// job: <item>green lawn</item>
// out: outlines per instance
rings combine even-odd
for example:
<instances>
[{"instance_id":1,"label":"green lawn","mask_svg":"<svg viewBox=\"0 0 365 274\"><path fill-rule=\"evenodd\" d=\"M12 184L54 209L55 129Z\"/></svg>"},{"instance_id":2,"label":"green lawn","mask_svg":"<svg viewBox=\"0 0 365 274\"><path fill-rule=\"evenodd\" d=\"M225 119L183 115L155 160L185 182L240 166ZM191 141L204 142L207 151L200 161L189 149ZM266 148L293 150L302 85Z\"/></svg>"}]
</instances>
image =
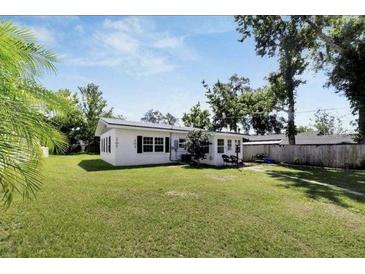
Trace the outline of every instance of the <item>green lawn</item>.
<instances>
[{"instance_id":1,"label":"green lawn","mask_svg":"<svg viewBox=\"0 0 365 274\"><path fill-rule=\"evenodd\" d=\"M333 184L355 190L365 192L365 172L343 172L314 169L298 169L264 165L251 168L236 169L192 168L185 166L174 166L115 168L99 160L98 156L78 155L74 156L54 156L46 159L44 166L44 186L32 203L16 200L8 211L0 211L0 257L7 257L365 257L365 200L321 186L302 183L278 176L284 173Z\"/></svg>"}]
</instances>

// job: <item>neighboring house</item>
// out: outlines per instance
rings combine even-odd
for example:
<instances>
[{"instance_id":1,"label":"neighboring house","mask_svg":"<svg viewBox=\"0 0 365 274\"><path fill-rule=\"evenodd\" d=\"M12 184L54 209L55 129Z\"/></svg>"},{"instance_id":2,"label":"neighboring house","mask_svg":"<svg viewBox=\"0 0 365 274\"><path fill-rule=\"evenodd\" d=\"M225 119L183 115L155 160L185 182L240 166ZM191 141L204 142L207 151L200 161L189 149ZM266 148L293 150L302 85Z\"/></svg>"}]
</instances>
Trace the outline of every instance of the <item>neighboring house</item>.
<instances>
[{"instance_id":1,"label":"neighboring house","mask_svg":"<svg viewBox=\"0 0 365 274\"><path fill-rule=\"evenodd\" d=\"M187 153L185 146L185 142L188 132L197 128L170 126L170 125L128 121L124 120L107 118L101 118L98 123L95 136L100 136L100 151L101 159L115 166L126 166L169 163L181 161L182 155ZM240 148L238 156L242 159L242 139L244 135L239 133L221 132L209 132L210 145L205 159L200 162L217 166L224 165L222 155L236 155L235 144Z\"/></svg>"},{"instance_id":2,"label":"neighboring house","mask_svg":"<svg viewBox=\"0 0 365 274\"><path fill-rule=\"evenodd\" d=\"M354 144L356 143L351 135L318 135L315 131L310 133L298 133L296 136L296 145L320 145L341 144ZM287 145L289 144L287 136L284 134L273 134L269 135L244 135L243 138L244 138L243 143L245 145Z\"/></svg>"}]
</instances>

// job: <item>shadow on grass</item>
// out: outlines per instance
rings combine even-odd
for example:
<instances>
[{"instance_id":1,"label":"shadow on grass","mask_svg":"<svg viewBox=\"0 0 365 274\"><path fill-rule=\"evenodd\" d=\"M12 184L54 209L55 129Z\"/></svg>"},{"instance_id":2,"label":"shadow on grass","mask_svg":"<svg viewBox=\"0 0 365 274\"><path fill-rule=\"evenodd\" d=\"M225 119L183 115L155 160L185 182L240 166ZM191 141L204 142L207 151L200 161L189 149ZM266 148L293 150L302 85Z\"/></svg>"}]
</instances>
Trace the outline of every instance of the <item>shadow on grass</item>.
<instances>
[{"instance_id":1,"label":"shadow on grass","mask_svg":"<svg viewBox=\"0 0 365 274\"><path fill-rule=\"evenodd\" d=\"M182 167L186 169L213 169L217 170L230 169L237 169L237 167L235 166L216 166L210 165L202 164L198 166L196 165L183 165ZM238 167L240 168L243 166Z\"/></svg>"},{"instance_id":2,"label":"shadow on grass","mask_svg":"<svg viewBox=\"0 0 365 274\"><path fill-rule=\"evenodd\" d=\"M342 199L343 195L359 202L364 203L365 199L359 196L344 192L340 190L336 190L326 186L306 182L293 178L284 177L289 176L297 177L301 179L311 180L355 191L362 193L365 193L363 183L364 177L354 172L332 171L327 170L303 169L299 169L291 168L289 172L284 171L270 170L266 171L266 174L286 184L280 186L287 188L301 188L310 199L318 199L323 198L343 207L349 207Z\"/></svg>"},{"instance_id":3,"label":"shadow on grass","mask_svg":"<svg viewBox=\"0 0 365 274\"><path fill-rule=\"evenodd\" d=\"M148 165L128 166L114 166L100 159L90 159L88 160L81 160L78 165L80 167L88 172L106 171L111 170L129 170L136 169L153 167L166 166L175 166L179 164L158 164Z\"/></svg>"}]
</instances>

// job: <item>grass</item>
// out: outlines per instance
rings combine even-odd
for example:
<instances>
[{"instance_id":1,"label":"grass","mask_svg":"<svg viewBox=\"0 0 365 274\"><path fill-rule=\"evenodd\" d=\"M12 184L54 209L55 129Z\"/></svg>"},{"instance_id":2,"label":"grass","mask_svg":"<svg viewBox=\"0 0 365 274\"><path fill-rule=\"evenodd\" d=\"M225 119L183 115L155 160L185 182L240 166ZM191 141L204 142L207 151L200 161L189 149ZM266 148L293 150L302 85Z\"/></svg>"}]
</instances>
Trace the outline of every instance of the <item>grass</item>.
<instances>
[{"instance_id":1,"label":"grass","mask_svg":"<svg viewBox=\"0 0 365 274\"><path fill-rule=\"evenodd\" d=\"M281 177L280 174L288 174L337 185L364 192L365 178L364 173L357 171L346 173L313 169L302 169L263 165L252 168L235 169L193 168L185 166L168 166L124 168L115 168L99 160L97 156L81 155L67 156L52 156L45 161L44 170L45 182L36 199L30 203L18 200L6 211L0 211L0 257L7 257L365 257L365 201L347 194L317 185L312 185Z\"/></svg>"}]
</instances>

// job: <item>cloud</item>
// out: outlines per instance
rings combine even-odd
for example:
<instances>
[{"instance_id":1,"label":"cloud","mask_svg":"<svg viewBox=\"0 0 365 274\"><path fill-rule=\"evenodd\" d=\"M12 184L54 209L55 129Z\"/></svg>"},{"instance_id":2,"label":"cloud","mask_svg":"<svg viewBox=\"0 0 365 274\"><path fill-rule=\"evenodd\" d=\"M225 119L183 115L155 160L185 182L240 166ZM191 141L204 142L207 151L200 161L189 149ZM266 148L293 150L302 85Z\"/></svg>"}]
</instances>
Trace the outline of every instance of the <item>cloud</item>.
<instances>
[{"instance_id":1,"label":"cloud","mask_svg":"<svg viewBox=\"0 0 365 274\"><path fill-rule=\"evenodd\" d=\"M96 38L106 46L111 49L119 52L128 54L135 53L139 47L139 41L137 40L132 36L122 32L109 32L105 33L99 33L95 35Z\"/></svg>"},{"instance_id":2,"label":"cloud","mask_svg":"<svg viewBox=\"0 0 365 274\"><path fill-rule=\"evenodd\" d=\"M153 20L139 17L125 17L127 18L113 20L106 18L91 36L94 40L93 45L93 49L84 57L66 58L66 61L74 65L85 66L103 66L119 68L131 75L137 77L158 74L168 72L177 68L179 62L193 59L195 56L192 50L186 44L183 36L174 35L166 31L160 31L155 25Z\"/></svg>"},{"instance_id":3,"label":"cloud","mask_svg":"<svg viewBox=\"0 0 365 274\"><path fill-rule=\"evenodd\" d=\"M30 27L27 28L34 34L37 39L38 40L43 43L50 44L54 43L56 39L55 38L53 33L48 29L44 27L34 26Z\"/></svg>"},{"instance_id":4,"label":"cloud","mask_svg":"<svg viewBox=\"0 0 365 274\"><path fill-rule=\"evenodd\" d=\"M170 48L176 48L183 47L183 38L181 37L168 37L168 36L155 41L155 42L153 46L157 48L163 49Z\"/></svg>"}]
</instances>

